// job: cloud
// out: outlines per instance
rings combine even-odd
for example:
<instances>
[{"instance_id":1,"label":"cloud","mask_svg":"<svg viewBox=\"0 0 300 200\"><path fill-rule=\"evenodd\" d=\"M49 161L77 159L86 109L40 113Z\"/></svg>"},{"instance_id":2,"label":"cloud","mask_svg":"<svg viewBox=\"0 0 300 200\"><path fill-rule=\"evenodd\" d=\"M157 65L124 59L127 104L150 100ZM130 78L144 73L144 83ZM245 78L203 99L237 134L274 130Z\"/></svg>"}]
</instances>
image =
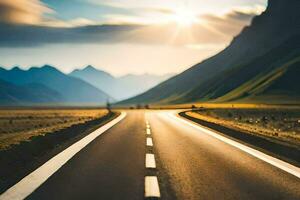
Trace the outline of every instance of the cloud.
<instances>
[{"instance_id":1,"label":"cloud","mask_svg":"<svg viewBox=\"0 0 300 200\"><path fill-rule=\"evenodd\" d=\"M125 41L124 36L131 31L141 27L141 25L92 25L73 27L56 27L29 25L3 24L0 24L0 47L19 47L38 46L50 44L73 43L112 43L116 43L120 42Z\"/></svg>"},{"instance_id":2,"label":"cloud","mask_svg":"<svg viewBox=\"0 0 300 200\"><path fill-rule=\"evenodd\" d=\"M263 11L258 12L256 8L252 10L248 8L237 8L226 13L222 15L218 15L208 14L199 16L199 23L196 23L190 27L185 29L178 29L178 26L174 23L165 24L159 25L146 26L141 29L137 29L131 32L131 37L127 37L135 40L135 42L144 42L155 44L157 43L162 44L183 45L189 48L200 49L204 47L225 46L231 41L233 37L240 33L243 28L251 23L253 17Z\"/></svg>"},{"instance_id":3,"label":"cloud","mask_svg":"<svg viewBox=\"0 0 300 200\"><path fill-rule=\"evenodd\" d=\"M84 18L76 18L74 19L65 21L61 20L53 19L44 20L40 25L45 27L49 26L47 27L59 28L57 27L66 28L78 27L94 25L98 25L100 24L92 20Z\"/></svg>"},{"instance_id":4,"label":"cloud","mask_svg":"<svg viewBox=\"0 0 300 200\"><path fill-rule=\"evenodd\" d=\"M233 11L229 13L225 16L225 20L226 19L230 21L238 21L242 22L249 23L254 16L256 16L256 14L254 13L247 13L240 11L237 10Z\"/></svg>"},{"instance_id":5,"label":"cloud","mask_svg":"<svg viewBox=\"0 0 300 200\"><path fill-rule=\"evenodd\" d=\"M249 25L254 17L262 12L262 10L257 10L255 6L255 9L251 10L247 8L241 9L243 8L237 9L231 10L231 11L220 16L211 14L201 15L200 18L203 22L204 20L204 25L206 28L210 28L216 32L218 32L223 33L225 37L226 36L231 37L237 35L244 27Z\"/></svg>"},{"instance_id":6,"label":"cloud","mask_svg":"<svg viewBox=\"0 0 300 200\"><path fill-rule=\"evenodd\" d=\"M43 19L42 14L38 14L39 24L29 23L20 24L16 23L0 23L0 47L18 47L37 46L50 44L69 43L132 43L156 45L157 44L180 45L193 48L198 47L220 45L228 44L244 27L250 24L251 20L257 13L250 10L235 9L220 16L216 15L208 14L200 16L200 23L195 24L189 28L183 29L178 28L178 24L170 22L165 24L160 24L142 23L143 20L139 21L139 17L130 17L122 15L106 15L111 24L104 25L100 25L93 21L83 18L79 18L67 21L61 21L54 19ZM154 9L153 12L171 13L171 11L167 10L160 10ZM38 1L29 1L38 3Z\"/></svg>"},{"instance_id":7,"label":"cloud","mask_svg":"<svg viewBox=\"0 0 300 200\"><path fill-rule=\"evenodd\" d=\"M143 11L157 13L171 15L169 14L174 14L175 12L174 10L166 8L158 8L150 7L148 8L142 8Z\"/></svg>"},{"instance_id":8,"label":"cloud","mask_svg":"<svg viewBox=\"0 0 300 200\"><path fill-rule=\"evenodd\" d=\"M47 13L52 13L53 11L44 4L38 0L1 0L0 3L0 22L4 23L23 24L37 24L43 21L43 15Z\"/></svg>"}]
</instances>

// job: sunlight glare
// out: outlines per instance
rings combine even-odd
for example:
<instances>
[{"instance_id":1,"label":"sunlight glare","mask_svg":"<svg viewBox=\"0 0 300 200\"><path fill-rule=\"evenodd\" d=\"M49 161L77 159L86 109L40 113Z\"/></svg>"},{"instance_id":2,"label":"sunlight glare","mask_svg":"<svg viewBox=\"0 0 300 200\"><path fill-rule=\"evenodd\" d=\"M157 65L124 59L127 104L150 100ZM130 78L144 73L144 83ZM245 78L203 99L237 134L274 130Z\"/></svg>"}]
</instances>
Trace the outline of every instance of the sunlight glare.
<instances>
[{"instance_id":1,"label":"sunlight glare","mask_svg":"<svg viewBox=\"0 0 300 200\"><path fill-rule=\"evenodd\" d=\"M198 18L197 18L196 14L189 10L185 8L179 8L181 9L177 9L174 14L174 19L180 26L184 26L185 27L190 26L198 22Z\"/></svg>"}]
</instances>

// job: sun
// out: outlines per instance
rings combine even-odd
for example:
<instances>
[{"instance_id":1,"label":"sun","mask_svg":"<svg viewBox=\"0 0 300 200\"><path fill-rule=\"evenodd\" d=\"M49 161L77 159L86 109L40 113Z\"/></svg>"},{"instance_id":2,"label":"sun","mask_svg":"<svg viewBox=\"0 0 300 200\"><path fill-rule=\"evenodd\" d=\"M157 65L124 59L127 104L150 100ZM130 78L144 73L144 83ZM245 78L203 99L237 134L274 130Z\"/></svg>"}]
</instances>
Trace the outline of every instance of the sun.
<instances>
[{"instance_id":1,"label":"sun","mask_svg":"<svg viewBox=\"0 0 300 200\"><path fill-rule=\"evenodd\" d=\"M175 11L173 16L173 20L181 26L186 27L190 26L198 22L198 16L197 18L196 14L189 10L188 9L180 8Z\"/></svg>"}]
</instances>

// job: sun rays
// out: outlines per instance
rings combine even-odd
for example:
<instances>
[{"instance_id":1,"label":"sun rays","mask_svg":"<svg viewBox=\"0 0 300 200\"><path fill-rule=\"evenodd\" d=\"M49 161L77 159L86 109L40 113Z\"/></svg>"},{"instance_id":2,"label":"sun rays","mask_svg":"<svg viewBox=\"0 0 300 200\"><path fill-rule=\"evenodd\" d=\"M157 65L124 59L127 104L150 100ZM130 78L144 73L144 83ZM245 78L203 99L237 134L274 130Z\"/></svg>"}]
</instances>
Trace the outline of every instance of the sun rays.
<instances>
[{"instance_id":1,"label":"sun rays","mask_svg":"<svg viewBox=\"0 0 300 200\"><path fill-rule=\"evenodd\" d=\"M185 7L180 8L176 9L172 17L175 22L181 27L189 27L199 22L199 20L197 16L198 15L194 13L190 10Z\"/></svg>"}]
</instances>

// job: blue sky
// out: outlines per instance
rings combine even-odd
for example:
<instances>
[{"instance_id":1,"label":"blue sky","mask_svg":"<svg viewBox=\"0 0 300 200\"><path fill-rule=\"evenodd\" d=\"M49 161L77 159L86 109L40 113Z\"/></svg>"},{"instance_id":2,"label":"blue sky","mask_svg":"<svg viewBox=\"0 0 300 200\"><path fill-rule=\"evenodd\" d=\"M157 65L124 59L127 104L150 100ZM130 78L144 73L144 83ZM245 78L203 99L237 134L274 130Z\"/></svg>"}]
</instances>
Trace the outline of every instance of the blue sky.
<instances>
[{"instance_id":1,"label":"blue sky","mask_svg":"<svg viewBox=\"0 0 300 200\"><path fill-rule=\"evenodd\" d=\"M174 8L186 6L191 11L197 14L216 13L222 13L227 12L235 8L249 7L249 8L257 6L257 5L266 6L266 0L213 0L208 1L206 0L167 0L163 1L159 0L69 0L65 1L59 0L41 0L55 12L50 15L62 20L72 20L78 18L83 18L97 22L102 23L110 22L109 15L112 19L114 16L133 17L138 17L142 19L146 19L151 17L155 17L160 12L150 12L157 8L157 11L165 9L166 10L174 10Z\"/></svg>"},{"instance_id":2,"label":"blue sky","mask_svg":"<svg viewBox=\"0 0 300 200\"><path fill-rule=\"evenodd\" d=\"M178 73L223 49L244 26L249 25L253 16L260 14L266 8L267 0L167 0L163 1L159 0L50 0L1 0L0 5L0 32L0 65L9 68L17 65L26 68L33 66L40 66L47 63L55 66L65 72L69 72L76 68L81 68L90 64L116 75L131 73L139 74L146 73L162 74L167 73Z\"/></svg>"},{"instance_id":3,"label":"blue sky","mask_svg":"<svg viewBox=\"0 0 300 200\"><path fill-rule=\"evenodd\" d=\"M59 0L44 0L41 2L43 2L49 6L49 7L55 11L54 16L59 19L64 20L70 20L78 18L85 18L91 20L102 22L105 22L105 18L103 16L113 13L123 14L125 15L130 14L128 15L134 14L129 10L125 9L111 6L103 4L96 4L86 0L75 0L71 1L69 0L65 1Z\"/></svg>"}]
</instances>

